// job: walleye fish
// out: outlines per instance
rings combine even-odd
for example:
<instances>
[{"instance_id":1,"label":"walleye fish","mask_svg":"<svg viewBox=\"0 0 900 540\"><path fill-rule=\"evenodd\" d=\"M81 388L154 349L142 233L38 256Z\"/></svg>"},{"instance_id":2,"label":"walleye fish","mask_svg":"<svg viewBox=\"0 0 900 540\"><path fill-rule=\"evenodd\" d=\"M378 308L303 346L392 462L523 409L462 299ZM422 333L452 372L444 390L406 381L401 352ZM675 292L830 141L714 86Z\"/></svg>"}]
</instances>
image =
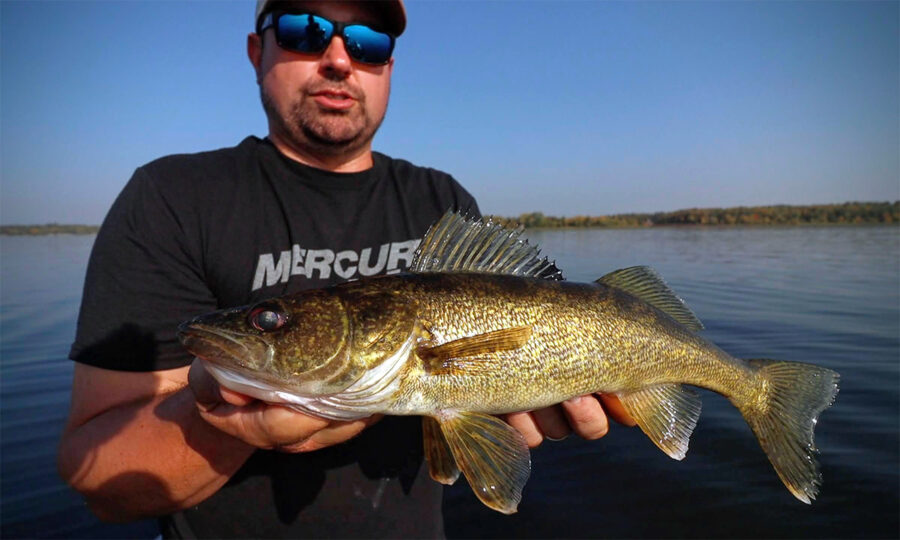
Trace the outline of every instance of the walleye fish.
<instances>
[{"instance_id":1,"label":"walleye fish","mask_svg":"<svg viewBox=\"0 0 900 540\"><path fill-rule=\"evenodd\" d=\"M764 359L738 360L697 334L703 325L650 267L633 267L615 271L591 283L565 282L559 269L516 232L489 220L474 220L449 212L426 232L408 273L370 278L267 300L251 306L219 311L187 321L178 328L181 341L225 388L325 418L347 420L376 414L423 416L424 450L433 479L451 485L462 472L480 501L503 514L515 512L530 471L530 451L519 432L493 415L545 407L575 396L598 392L616 395L644 433L666 454L677 460L684 458L701 410L700 396L683 385L703 387L724 395L741 411L785 486L800 501L811 503L822 481L814 455L813 431L819 414L833 402L838 388L838 373L815 365Z\"/></svg>"}]
</instances>

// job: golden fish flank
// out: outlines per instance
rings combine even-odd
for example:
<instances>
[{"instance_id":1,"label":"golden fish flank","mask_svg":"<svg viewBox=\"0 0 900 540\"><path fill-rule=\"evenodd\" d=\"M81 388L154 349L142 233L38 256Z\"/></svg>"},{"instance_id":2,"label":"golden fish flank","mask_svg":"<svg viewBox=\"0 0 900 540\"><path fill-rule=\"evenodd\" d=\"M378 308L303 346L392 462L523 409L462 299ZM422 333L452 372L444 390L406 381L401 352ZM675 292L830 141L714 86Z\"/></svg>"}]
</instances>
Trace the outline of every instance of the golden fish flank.
<instances>
[{"instance_id":1,"label":"golden fish flank","mask_svg":"<svg viewBox=\"0 0 900 540\"><path fill-rule=\"evenodd\" d=\"M592 283L563 282L560 270L514 232L493 223L466 219L449 211L424 237L409 274L371 278L269 300L253 306L216 312L184 323L179 332L186 349L201 358L220 383L239 392L329 418L352 419L376 413L423 416L424 448L433 479L449 484L462 472L482 503L505 514L515 511L530 472L529 450L520 434L493 414L544 407L578 395L596 392L615 393L640 427L659 448L674 459L683 459L701 407L698 395L683 385L707 388L724 395L741 411L786 487L800 500L809 503L816 496L821 479L814 456L813 431L818 415L832 403L837 392L838 373L814 365L781 361L736 359L697 334L703 325L652 269L640 266L615 271Z\"/></svg>"}]
</instances>

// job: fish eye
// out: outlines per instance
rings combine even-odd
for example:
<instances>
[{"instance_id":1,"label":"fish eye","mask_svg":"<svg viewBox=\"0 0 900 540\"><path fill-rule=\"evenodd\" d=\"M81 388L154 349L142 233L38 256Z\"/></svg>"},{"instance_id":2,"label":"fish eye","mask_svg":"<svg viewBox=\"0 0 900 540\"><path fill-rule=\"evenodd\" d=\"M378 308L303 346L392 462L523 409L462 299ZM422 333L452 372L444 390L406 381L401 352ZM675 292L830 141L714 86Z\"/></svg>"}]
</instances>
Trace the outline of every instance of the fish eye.
<instances>
[{"instance_id":1,"label":"fish eye","mask_svg":"<svg viewBox=\"0 0 900 540\"><path fill-rule=\"evenodd\" d=\"M248 316L248 323L257 330L264 332L269 332L277 330L283 326L287 321L287 316L277 305L265 304L256 307L252 309Z\"/></svg>"}]
</instances>

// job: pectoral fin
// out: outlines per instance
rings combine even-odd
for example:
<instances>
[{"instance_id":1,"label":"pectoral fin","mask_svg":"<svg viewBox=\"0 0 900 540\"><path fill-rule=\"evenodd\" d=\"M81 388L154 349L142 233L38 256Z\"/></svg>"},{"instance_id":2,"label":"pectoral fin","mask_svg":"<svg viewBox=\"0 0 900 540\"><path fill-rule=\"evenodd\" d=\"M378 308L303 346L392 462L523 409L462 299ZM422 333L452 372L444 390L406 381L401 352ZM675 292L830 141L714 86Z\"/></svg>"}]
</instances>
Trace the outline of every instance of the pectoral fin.
<instances>
[{"instance_id":1,"label":"pectoral fin","mask_svg":"<svg viewBox=\"0 0 900 540\"><path fill-rule=\"evenodd\" d=\"M482 413L448 412L435 417L457 464L478 498L487 506L502 513L509 514L516 512L523 488L530 474L530 453L524 438L517 430L498 418Z\"/></svg>"},{"instance_id":2,"label":"pectoral fin","mask_svg":"<svg viewBox=\"0 0 900 540\"><path fill-rule=\"evenodd\" d=\"M437 421L429 417L423 417L423 435L425 456L429 465L430 476L435 480L446 485L452 485L457 480L460 473L447 442Z\"/></svg>"},{"instance_id":3,"label":"pectoral fin","mask_svg":"<svg viewBox=\"0 0 900 540\"><path fill-rule=\"evenodd\" d=\"M677 384L666 384L648 387L634 392L618 394L618 397L626 410L635 420L644 433L664 452L673 459L680 460L684 458L688 449L689 440L692 432L697 423L701 408L700 398L696 393Z\"/></svg>"},{"instance_id":4,"label":"pectoral fin","mask_svg":"<svg viewBox=\"0 0 900 540\"><path fill-rule=\"evenodd\" d=\"M532 330L530 326L520 326L518 327L506 328L453 340L443 344L431 347L421 347L417 349L417 355L425 361L432 361L437 364L452 359L478 356L490 353L518 349L527 343L531 336Z\"/></svg>"}]
</instances>

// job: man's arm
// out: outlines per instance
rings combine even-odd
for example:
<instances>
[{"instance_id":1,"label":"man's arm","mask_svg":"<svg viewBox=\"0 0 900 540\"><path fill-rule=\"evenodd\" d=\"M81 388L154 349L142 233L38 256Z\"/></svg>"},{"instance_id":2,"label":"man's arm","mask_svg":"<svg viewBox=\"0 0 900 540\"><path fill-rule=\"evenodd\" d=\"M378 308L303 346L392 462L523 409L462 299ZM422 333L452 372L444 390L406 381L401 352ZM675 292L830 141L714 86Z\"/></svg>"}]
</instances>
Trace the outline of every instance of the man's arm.
<instances>
[{"instance_id":1,"label":"man's arm","mask_svg":"<svg viewBox=\"0 0 900 540\"><path fill-rule=\"evenodd\" d=\"M187 367L167 371L140 373L113 371L75 363L70 416L63 433L58 456L58 468L63 479L84 495L92 511L106 521L127 521L171 512L198 503L219 488L251 454L253 447L210 426L200 418L191 392L187 385Z\"/></svg>"},{"instance_id":2,"label":"man's arm","mask_svg":"<svg viewBox=\"0 0 900 540\"><path fill-rule=\"evenodd\" d=\"M331 422L220 390L214 381L196 361L193 366L164 371L141 373L113 371L80 364L75 365L70 416L62 437L58 458L58 468L63 479L85 496L92 511L105 521L128 521L171 513L197 504L215 493L248 458L256 448L274 448L290 452L309 451L349 439L374 420L369 419L352 422Z\"/></svg>"}]
</instances>

